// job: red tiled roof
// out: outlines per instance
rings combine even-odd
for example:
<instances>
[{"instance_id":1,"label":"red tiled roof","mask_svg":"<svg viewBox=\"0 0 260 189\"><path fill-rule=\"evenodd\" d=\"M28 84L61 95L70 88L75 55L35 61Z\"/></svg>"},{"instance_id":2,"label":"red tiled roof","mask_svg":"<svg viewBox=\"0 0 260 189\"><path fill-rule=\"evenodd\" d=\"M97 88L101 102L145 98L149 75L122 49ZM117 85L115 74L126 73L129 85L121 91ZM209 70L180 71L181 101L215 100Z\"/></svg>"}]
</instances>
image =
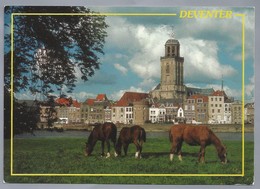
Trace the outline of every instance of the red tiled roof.
<instances>
[{"instance_id":1,"label":"red tiled roof","mask_svg":"<svg viewBox=\"0 0 260 189\"><path fill-rule=\"evenodd\" d=\"M225 96L226 97L227 96L225 92L220 90L218 90L214 92L209 96Z\"/></svg>"},{"instance_id":2,"label":"red tiled roof","mask_svg":"<svg viewBox=\"0 0 260 189\"><path fill-rule=\"evenodd\" d=\"M134 102L141 101L143 99L148 98L148 95L150 94L146 93L130 92L125 92L123 96L121 98L114 106L130 106L128 105Z\"/></svg>"},{"instance_id":3,"label":"red tiled roof","mask_svg":"<svg viewBox=\"0 0 260 189\"><path fill-rule=\"evenodd\" d=\"M80 108L80 104L77 100L73 100L73 106L77 108Z\"/></svg>"},{"instance_id":4,"label":"red tiled roof","mask_svg":"<svg viewBox=\"0 0 260 189\"><path fill-rule=\"evenodd\" d=\"M87 99L86 101L87 105L91 106L94 105L95 99Z\"/></svg>"},{"instance_id":5,"label":"red tiled roof","mask_svg":"<svg viewBox=\"0 0 260 189\"><path fill-rule=\"evenodd\" d=\"M57 100L56 98L56 103L60 105L63 105L68 106L70 102L69 101L67 98L58 98Z\"/></svg>"},{"instance_id":6,"label":"red tiled roof","mask_svg":"<svg viewBox=\"0 0 260 189\"><path fill-rule=\"evenodd\" d=\"M97 101L103 101L107 100L106 94L98 94L96 98Z\"/></svg>"},{"instance_id":7,"label":"red tiled roof","mask_svg":"<svg viewBox=\"0 0 260 189\"><path fill-rule=\"evenodd\" d=\"M72 105L69 98L58 98L57 100L56 98L56 103L60 105L69 106L73 105L75 107L79 108L80 107L80 103L76 100L72 100Z\"/></svg>"}]
</instances>

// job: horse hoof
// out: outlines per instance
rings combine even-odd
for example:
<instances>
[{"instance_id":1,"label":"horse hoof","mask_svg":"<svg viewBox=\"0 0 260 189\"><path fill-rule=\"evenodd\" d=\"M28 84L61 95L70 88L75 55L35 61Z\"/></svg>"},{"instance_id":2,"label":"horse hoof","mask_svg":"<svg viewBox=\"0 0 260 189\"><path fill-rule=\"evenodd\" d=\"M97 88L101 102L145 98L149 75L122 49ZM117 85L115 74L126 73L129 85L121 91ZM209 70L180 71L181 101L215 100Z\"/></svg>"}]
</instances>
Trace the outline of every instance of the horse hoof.
<instances>
[{"instance_id":1,"label":"horse hoof","mask_svg":"<svg viewBox=\"0 0 260 189\"><path fill-rule=\"evenodd\" d=\"M170 161L173 161L174 154L170 154Z\"/></svg>"},{"instance_id":2,"label":"horse hoof","mask_svg":"<svg viewBox=\"0 0 260 189\"><path fill-rule=\"evenodd\" d=\"M139 151L135 153L135 158L137 158L135 159L140 158L140 152Z\"/></svg>"},{"instance_id":3,"label":"horse hoof","mask_svg":"<svg viewBox=\"0 0 260 189\"><path fill-rule=\"evenodd\" d=\"M110 153L107 153L106 159L107 158L111 157L110 156Z\"/></svg>"}]
</instances>

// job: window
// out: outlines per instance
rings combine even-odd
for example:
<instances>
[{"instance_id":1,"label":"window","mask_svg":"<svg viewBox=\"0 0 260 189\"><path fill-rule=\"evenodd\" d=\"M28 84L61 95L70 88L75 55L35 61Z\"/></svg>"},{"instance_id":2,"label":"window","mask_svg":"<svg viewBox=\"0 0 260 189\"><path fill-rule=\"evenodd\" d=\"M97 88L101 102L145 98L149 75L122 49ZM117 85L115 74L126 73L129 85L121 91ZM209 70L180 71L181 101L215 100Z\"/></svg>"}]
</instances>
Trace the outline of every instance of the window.
<instances>
[{"instance_id":1,"label":"window","mask_svg":"<svg viewBox=\"0 0 260 189\"><path fill-rule=\"evenodd\" d=\"M170 73L170 68L168 63L167 62L166 69L166 73Z\"/></svg>"},{"instance_id":2,"label":"window","mask_svg":"<svg viewBox=\"0 0 260 189\"><path fill-rule=\"evenodd\" d=\"M169 48L168 46L167 51L168 49L167 56L170 56L170 47Z\"/></svg>"},{"instance_id":3,"label":"window","mask_svg":"<svg viewBox=\"0 0 260 189\"><path fill-rule=\"evenodd\" d=\"M197 99L197 103L202 103L204 101L201 99Z\"/></svg>"},{"instance_id":4,"label":"window","mask_svg":"<svg viewBox=\"0 0 260 189\"><path fill-rule=\"evenodd\" d=\"M214 113L214 109L212 109L212 113Z\"/></svg>"}]
</instances>

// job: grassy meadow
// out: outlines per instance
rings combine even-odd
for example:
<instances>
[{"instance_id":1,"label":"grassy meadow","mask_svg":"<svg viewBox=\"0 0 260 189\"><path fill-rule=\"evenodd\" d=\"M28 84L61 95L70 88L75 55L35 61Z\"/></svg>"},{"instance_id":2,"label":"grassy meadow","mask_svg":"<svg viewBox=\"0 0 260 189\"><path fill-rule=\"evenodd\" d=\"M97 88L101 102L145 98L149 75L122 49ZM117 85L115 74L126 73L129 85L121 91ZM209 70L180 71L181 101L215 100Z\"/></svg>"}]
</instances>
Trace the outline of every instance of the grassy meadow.
<instances>
[{"instance_id":1,"label":"grassy meadow","mask_svg":"<svg viewBox=\"0 0 260 189\"><path fill-rule=\"evenodd\" d=\"M176 155L174 161L170 162L169 157L170 143L167 138L149 138L143 147L143 155L142 159L134 159L135 147L132 143L129 147L129 152L128 156L116 157L112 156L108 159L100 156L100 142L98 142L91 156L85 157L83 153L85 145L84 143L86 139L76 138L36 138L34 139L14 139L13 173L18 175L10 176L10 140L5 140L4 152L4 180L8 183L84 183L107 184L193 184L252 184L254 173L254 146L253 142L245 142L245 176L205 176L205 174L241 174L242 168L241 145L241 141L223 141L227 148L228 152L228 164L222 165L218 158L214 146L209 146L206 148L205 163L198 163L198 155L199 147L193 147L183 144L183 162L179 161ZM121 174L121 176L106 176L82 175L83 174ZM158 174L155 176L127 176L123 174ZM183 176L182 174L204 174L204 176ZM181 174L176 176L165 176L161 174ZM38 176L34 174L46 174ZM47 174L59 174L53 176ZM68 174L78 174L76 175L66 175ZM115 152L113 148L111 152Z\"/></svg>"}]
</instances>

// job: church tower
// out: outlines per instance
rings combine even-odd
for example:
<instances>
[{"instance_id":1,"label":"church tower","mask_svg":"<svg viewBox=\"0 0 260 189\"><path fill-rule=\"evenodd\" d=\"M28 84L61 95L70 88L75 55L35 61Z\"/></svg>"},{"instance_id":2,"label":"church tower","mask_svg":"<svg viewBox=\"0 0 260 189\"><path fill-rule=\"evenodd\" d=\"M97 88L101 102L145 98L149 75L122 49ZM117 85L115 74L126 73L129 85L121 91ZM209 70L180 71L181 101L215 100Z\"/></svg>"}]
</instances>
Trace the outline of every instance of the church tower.
<instances>
[{"instance_id":1,"label":"church tower","mask_svg":"<svg viewBox=\"0 0 260 189\"><path fill-rule=\"evenodd\" d=\"M180 44L178 40L174 39L170 39L166 41L165 46L165 51L164 56L160 58L161 70L161 80L160 85L158 85L152 93L151 92L153 98L162 99L172 99L177 102L182 102L185 97L186 91L183 80L184 74L184 58L180 56Z\"/></svg>"}]
</instances>

